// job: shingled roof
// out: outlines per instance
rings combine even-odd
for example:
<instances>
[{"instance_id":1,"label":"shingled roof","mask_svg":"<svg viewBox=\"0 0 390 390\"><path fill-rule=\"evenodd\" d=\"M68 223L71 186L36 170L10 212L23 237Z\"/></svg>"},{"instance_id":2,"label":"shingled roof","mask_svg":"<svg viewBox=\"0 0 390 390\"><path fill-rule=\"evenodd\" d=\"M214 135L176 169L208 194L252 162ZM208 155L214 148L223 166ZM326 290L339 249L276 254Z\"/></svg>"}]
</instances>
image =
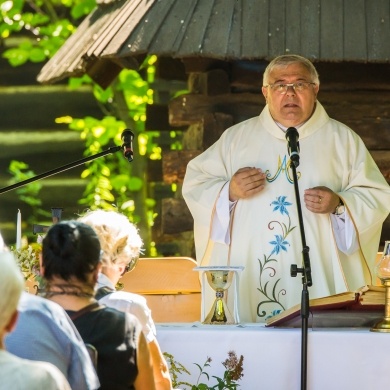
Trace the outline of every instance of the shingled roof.
<instances>
[{"instance_id":1,"label":"shingled roof","mask_svg":"<svg viewBox=\"0 0 390 390\"><path fill-rule=\"evenodd\" d=\"M53 83L66 77L89 74L102 85L109 83L123 67L136 69L147 54L176 58L208 58L226 60L268 60L283 53L297 53L316 61L390 62L390 4L389 0L110 0L101 0L97 7L80 25L77 30L43 68L38 76L38 81L42 83Z\"/></svg>"}]
</instances>

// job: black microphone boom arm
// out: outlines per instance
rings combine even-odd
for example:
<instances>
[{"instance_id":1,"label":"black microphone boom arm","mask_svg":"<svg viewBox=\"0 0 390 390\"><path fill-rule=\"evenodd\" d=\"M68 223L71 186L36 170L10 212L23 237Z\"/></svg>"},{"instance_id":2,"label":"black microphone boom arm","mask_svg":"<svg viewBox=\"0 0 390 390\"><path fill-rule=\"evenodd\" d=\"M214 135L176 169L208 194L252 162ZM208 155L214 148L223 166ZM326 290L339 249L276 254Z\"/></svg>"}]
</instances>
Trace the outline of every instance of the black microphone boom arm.
<instances>
[{"instance_id":1,"label":"black microphone boom arm","mask_svg":"<svg viewBox=\"0 0 390 390\"><path fill-rule=\"evenodd\" d=\"M105 151L87 157L54 169L30 178L25 180L0 189L0 194L16 189L28 184L36 181L62 172L83 164L91 161L106 155L115 153L118 151L123 149L125 156L130 163L133 159L133 153L129 145L127 143L120 146L114 146L109 148ZM130 130L125 130L122 134L122 138L125 138L124 134L126 131L126 142L128 136L130 136L129 132L133 134ZM125 155L127 151L128 155ZM131 150L130 154L129 148Z\"/></svg>"}]
</instances>

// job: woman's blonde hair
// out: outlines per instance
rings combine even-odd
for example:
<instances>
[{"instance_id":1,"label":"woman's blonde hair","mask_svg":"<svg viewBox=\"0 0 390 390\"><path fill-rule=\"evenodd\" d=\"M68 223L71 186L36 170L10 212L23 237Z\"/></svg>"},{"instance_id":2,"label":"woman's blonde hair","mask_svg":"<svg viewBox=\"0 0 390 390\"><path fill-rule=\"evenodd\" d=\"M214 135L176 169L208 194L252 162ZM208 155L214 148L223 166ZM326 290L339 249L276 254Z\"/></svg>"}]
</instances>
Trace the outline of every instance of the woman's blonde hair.
<instances>
[{"instance_id":1,"label":"woman's blonde hair","mask_svg":"<svg viewBox=\"0 0 390 390\"><path fill-rule=\"evenodd\" d=\"M103 265L110 265L114 263L123 263L128 264L133 263L132 266L134 266L142 250L143 243L141 238L135 225L129 221L126 216L116 211L95 210L93 211L88 211L85 215L81 216L78 220L92 227L95 231L100 241L102 252L102 258Z\"/></svg>"}]
</instances>

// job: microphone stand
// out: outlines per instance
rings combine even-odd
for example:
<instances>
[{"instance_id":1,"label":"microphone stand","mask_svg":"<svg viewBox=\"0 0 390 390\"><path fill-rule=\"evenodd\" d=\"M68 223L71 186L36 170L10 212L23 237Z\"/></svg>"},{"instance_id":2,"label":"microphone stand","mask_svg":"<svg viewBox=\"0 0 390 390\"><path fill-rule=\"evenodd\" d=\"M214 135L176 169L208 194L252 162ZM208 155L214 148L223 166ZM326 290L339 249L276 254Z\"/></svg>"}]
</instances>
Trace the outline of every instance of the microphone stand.
<instances>
[{"instance_id":1,"label":"microphone stand","mask_svg":"<svg viewBox=\"0 0 390 390\"><path fill-rule=\"evenodd\" d=\"M122 149L122 146L114 146L116 147L111 147L107 150L85 158L76 161L54 169L41 174L35 176L15 184L0 189L0 194L4 193L23 186L24 185L31 183L36 181L62 172L85 163L106 155L112 153L114 153Z\"/></svg>"},{"instance_id":2,"label":"microphone stand","mask_svg":"<svg viewBox=\"0 0 390 390\"><path fill-rule=\"evenodd\" d=\"M311 268L310 263L309 248L306 244L302 213L296 169L299 164L299 160L297 159L291 160L290 168L292 169L294 186L301 235L303 266L302 268L298 268L296 264L292 264L290 271L292 277L296 277L298 273L302 274L302 284L301 307L301 318L302 322L301 335L301 390L305 390L307 387L307 355L308 333L308 320L310 312L309 303L309 294L308 287L312 286Z\"/></svg>"}]
</instances>

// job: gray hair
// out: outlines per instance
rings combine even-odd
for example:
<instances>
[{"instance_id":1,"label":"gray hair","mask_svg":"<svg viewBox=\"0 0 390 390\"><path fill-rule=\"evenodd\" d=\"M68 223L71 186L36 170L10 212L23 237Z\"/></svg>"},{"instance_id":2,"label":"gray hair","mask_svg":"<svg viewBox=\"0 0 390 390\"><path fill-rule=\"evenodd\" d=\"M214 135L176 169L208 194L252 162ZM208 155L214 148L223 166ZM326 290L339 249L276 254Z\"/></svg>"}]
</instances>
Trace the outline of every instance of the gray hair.
<instances>
[{"instance_id":1,"label":"gray hair","mask_svg":"<svg viewBox=\"0 0 390 390\"><path fill-rule=\"evenodd\" d=\"M24 287L24 279L20 270L17 264L13 253L4 251L0 253L0 270L1 268L0 277L0 331L3 331L8 324L12 316L17 309L18 303Z\"/></svg>"},{"instance_id":2,"label":"gray hair","mask_svg":"<svg viewBox=\"0 0 390 390\"><path fill-rule=\"evenodd\" d=\"M263 77L263 86L268 85L269 83L269 76L270 72L276 68L281 67L285 67L291 64L298 63L302 65L308 70L310 74L312 79L311 81L318 85L320 84L319 77L318 73L312 62L304 57L298 55L292 54L282 55L275 58L269 63L264 72Z\"/></svg>"},{"instance_id":3,"label":"gray hair","mask_svg":"<svg viewBox=\"0 0 390 390\"><path fill-rule=\"evenodd\" d=\"M79 218L78 220L92 227L95 231L100 241L102 252L102 264L109 265L116 263L123 263L127 264L132 263L133 267L142 251L143 242L135 225L124 215L116 211L98 210L88 212Z\"/></svg>"}]
</instances>

